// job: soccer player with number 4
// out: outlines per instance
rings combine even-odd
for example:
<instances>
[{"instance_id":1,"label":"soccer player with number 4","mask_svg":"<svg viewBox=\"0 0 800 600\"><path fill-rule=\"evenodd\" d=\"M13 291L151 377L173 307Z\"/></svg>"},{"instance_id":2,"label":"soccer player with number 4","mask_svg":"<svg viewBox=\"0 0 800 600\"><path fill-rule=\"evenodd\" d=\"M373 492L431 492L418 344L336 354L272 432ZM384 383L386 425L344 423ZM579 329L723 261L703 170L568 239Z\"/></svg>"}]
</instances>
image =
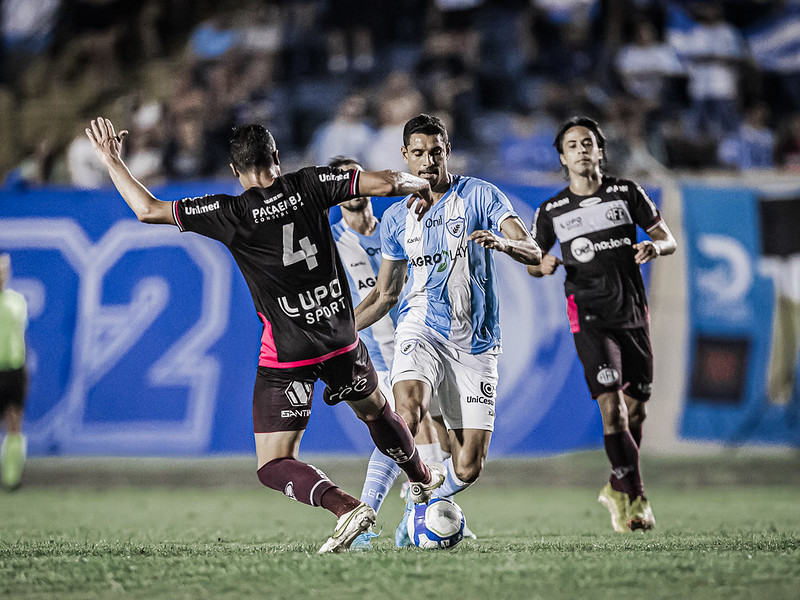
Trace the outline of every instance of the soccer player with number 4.
<instances>
[{"instance_id":1,"label":"soccer player with number 4","mask_svg":"<svg viewBox=\"0 0 800 600\"><path fill-rule=\"evenodd\" d=\"M378 388L377 375L363 343L358 338L347 279L331 233L327 210L337 203L362 196L396 196L409 194L408 207L418 220L434 202L426 179L395 171L367 172L312 166L283 176L273 135L257 124L234 129L229 142L230 167L245 191L237 196L219 194L170 202L157 199L133 177L119 154L125 130L117 135L110 120L97 117L86 131L95 151L108 170L115 187L142 223L168 224L220 241L230 250L248 284L257 313L263 324L261 349L253 398L253 421L260 482L302 503L327 509L338 517L333 535L318 549L320 554L347 550L355 539L375 522L375 510L335 486L322 471L298 460L300 441L310 419L314 381L322 379L326 385L323 399L330 405L345 401L368 428L377 449L391 457L410 479L416 502L425 502L444 479L422 463L407 424L391 409Z\"/></svg>"},{"instance_id":2,"label":"soccer player with number 4","mask_svg":"<svg viewBox=\"0 0 800 600\"><path fill-rule=\"evenodd\" d=\"M574 117L560 127L554 143L569 179L569 186L537 208L531 230L534 238L545 253L540 265L527 267L533 277L551 276L562 263L566 272L567 313L576 348L592 398L596 399L602 416L605 450L611 465L610 481L602 488L598 500L610 511L612 527L618 532L653 529L655 518L644 490L639 467L639 450L652 380L653 362L649 330L649 313L640 265L676 251L676 241L655 205L642 188L634 182L605 175L602 170L606 140L597 123L588 117ZM547 253L557 240L560 244L562 259ZM637 243L637 225L652 238Z\"/></svg>"}]
</instances>

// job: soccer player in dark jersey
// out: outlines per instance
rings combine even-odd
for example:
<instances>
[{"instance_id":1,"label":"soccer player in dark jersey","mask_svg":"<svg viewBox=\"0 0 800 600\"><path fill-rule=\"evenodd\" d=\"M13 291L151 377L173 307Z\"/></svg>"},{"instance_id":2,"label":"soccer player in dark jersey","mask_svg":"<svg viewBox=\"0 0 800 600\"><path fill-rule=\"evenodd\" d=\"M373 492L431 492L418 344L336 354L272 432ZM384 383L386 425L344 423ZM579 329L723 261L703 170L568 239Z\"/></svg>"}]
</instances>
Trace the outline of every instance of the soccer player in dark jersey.
<instances>
[{"instance_id":1,"label":"soccer player in dark jersey","mask_svg":"<svg viewBox=\"0 0 800 600\"><path fill-rule=\"evenodd\" d=\"M650 396L653 366L647 300L639 265L676 251L675 239L652 201L637 183L603 174L605 138L597 123L588 117L574 117L560 127L554 143L569 179L570 185L538 207L532 227L532 236L545 253L559 242L562 258L546 253L539 266L528 266L528 272L535 277L552 275L562 263L566 272L567 313L576 348L591 395L598 403L602 417L605 449L611 465L611 477L597 499L609 509L613 528L619 532L654 528L655 520L643 487L639 466L639 449L646 412L646 403ZM637 243L637 225L652 238Z\"/></svg>"},{"instance_id":2,"label":"soccer player in dark jersey","mask_svg":"<svg viewBox=\"0 0 800 600\"><path fill-rule=\"evenodd\" d=\"M326 383L324 401L331 406L345 400L367 426L376 445L406 472L416 493L415 502L425 502L442 481L421 461L406 423L390 408L378 388L377 375L366 350L356 333L350 290L329 226L328 209L337 203L361 196L392 196L412 194L408 204L421 216L433 203L429 183L421 178L394 171L369 172L312 166L283 176L273 135L259 125L246 125L233 131L229 148L231 169L245 190L240 196L214 195L171 202L158 201L130 172L120 156L123 131L118 135L109 119L97 118L85 131L120 194L141 222L177 225L181 231L192 231L220 241L230 250L248 284L257 313L263 324L261 349L253 399L253 418L259 480L268 487L311 506L321 506L339 517L333 534L319 550L319 554L347 550L354 539L375 522L375 510L335 486L319 469L298 460L300 442L310 417L314 381L321 379Z\"/></svg>"}]
</instances>

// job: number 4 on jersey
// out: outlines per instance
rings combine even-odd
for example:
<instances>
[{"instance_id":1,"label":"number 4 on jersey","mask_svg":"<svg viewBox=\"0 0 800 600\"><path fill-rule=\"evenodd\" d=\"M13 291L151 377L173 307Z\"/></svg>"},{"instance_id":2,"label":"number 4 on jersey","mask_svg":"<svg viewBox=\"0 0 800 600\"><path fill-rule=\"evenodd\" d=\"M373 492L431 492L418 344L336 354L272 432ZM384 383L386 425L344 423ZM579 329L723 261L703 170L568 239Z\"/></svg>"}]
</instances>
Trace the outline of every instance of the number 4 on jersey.
<instances>
[{"instance_id":1,"label":"number 4 on jersey","mask_svg":"<svg viewBox=\"0 0 800 600\"><path fill-rule=\"evenodd\" d=\"M283 262L284 266L289 266L305 259L309 271L313 269L319 264L315 256L317 253L317 249L316 245L311 243L308 237L304 237L299 240L300 250L294 250L294 223L288 223L283 226Z\"/></svg>"}]
</instances>

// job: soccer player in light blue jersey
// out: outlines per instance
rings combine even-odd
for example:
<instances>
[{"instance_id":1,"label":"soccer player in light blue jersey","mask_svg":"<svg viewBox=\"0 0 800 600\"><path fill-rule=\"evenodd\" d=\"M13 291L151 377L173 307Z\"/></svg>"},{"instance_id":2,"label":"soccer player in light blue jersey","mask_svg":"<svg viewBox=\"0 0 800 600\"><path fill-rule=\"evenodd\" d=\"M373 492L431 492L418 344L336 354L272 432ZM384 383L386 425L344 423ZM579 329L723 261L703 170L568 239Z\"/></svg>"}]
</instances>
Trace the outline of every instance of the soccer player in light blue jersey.
<instances>
[{"instance_id":1,"label":"soccer player in light blue jersey","mask_svg":"<svg viewBox=\"0 0 800 600\"><path fill-rule=\"evenodd\" d=\"M372 203L369 197L359 197L341 203L342 219L332 226L333 236L347 275L354 306L360 303L374 287L381 262L381 250L380 223L373 213ZM360 337L366 346L379 378L379 386L390 405L395 407L390 381L390 369L394 353L394 334L397 322L397 310L394 308L370 327L360 332ZM370 458L360 500L369 505L377 512L400 473L396 463L375 448ZM443 449L433 420L429 413L422 421L414 439L420 457L426 462L442 462L448 454ZM363 170L360 164L348 157L334 157L327 166L344 170ZM371 530L361 534L351 546L351 550L371 549L370 539L376 535ZM446 434L442 441L447 448Z\"/></svg>"},{"instance_id":2,"label":"soccer player in light blue jersey","mask_svg":"<svg viewBox=\"0 0 800 600\"><path fill-rule=\"evenodd\" d=\"M397 413L404 418L414 434L430 408L439 411L448 432L451 456L444 463L446 474L444 483L433 495L445 498L461 491L478 479L487 455L495 420L498 353L501 349L498 292L493 252L501 252L526 265L538 265L542 253L505 195L491 183L472 177L450 174L448 164L451 149L446 128L439 118L422 114L405 123L401 152L411 173L430 181L434 204L423 220L415 222L412 214L398 202L385 211L381 225L382 259L375 287L355 309L358 330L374 325L400 300L392 380ZM405 521L412 506L407 503Z\"/></svg>"}]
</instances>

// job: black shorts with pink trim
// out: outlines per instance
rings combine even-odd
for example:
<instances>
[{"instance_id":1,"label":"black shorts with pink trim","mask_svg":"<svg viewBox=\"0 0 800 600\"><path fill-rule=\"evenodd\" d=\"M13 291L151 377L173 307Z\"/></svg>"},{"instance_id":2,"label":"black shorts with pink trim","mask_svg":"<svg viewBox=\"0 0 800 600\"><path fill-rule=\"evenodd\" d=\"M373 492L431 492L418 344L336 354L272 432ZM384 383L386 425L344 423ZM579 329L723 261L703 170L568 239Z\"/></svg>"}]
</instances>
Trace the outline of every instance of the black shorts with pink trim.
<instances>
[{"instance_id":1,"label":"black shorts with pink trim","mask_svg":"<svg viewBox=\"0 0 800 600\"><path fill-rule=\"evenodd\" d=\"M283 368L258 367L253 398L253 424L255 433L305 430L308 424L311 413L314 385L317 380L322 380L326 385L323 398L327 404L334 405L344 401L357 401L369 397L378 386L378 377L363 342L359 341L357 346L351 351L314 364L299 367Z\"/></svg>"},{"instance_id":2,"label":"black shorts with pink trim","mask_svg":"<svg viewBox=\"0 0 800 600\"><path fill-rule=\"evenodd\" d=\"M592 398L596 399L601 394L621 390L628 396L643 402L650 399L653 371L653 358L648 327L620 328L604 328L584 327L573 335L575 345Z\"/></svg>"}]
</instances>

